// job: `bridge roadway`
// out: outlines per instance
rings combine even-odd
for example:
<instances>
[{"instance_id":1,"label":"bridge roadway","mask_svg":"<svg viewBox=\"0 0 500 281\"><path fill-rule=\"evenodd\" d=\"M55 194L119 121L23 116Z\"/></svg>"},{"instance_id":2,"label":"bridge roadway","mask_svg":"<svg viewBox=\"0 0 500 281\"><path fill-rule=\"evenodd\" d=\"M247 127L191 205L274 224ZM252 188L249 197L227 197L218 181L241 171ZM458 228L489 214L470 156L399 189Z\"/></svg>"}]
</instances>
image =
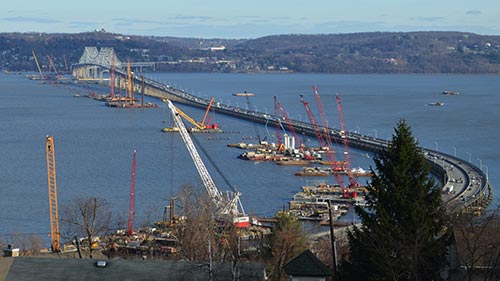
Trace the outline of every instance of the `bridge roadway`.
<instances>
[{"instance_id":1,"label":"bridge roadway","mask_svg":"<svg viewBox=\"0 0 500 281\"><path fill-rule=\"evenodd\" d=\"M427 161L431 166L431 172L442 184L443 193L442 197L450 213L462 211L479 213L493 201L493 190L486 174L476 166L459 158L434 150L422 148ZM148 78L144 78L145 86L144 91L146 95L162 99L169 99L176 102L204 109L208 106L209 100L196 96L170 86ZM219 113L263 124L276 125L281 117L238 107L226 105L217 102L212 105L212 109ZM348 132L347 136L351 147L376 153L386 148L388 144L387 140L380 139L352 132ZM295 120L290 120L297 133L315 137L314 129L311 124ZM332 128L328 128L332 138L338 143L342 141L339 130ZM134 85L141 85L142 78L134 75ZM127 76L124 72L116 71L116 75Z\"/></svg>"}]
</instances>

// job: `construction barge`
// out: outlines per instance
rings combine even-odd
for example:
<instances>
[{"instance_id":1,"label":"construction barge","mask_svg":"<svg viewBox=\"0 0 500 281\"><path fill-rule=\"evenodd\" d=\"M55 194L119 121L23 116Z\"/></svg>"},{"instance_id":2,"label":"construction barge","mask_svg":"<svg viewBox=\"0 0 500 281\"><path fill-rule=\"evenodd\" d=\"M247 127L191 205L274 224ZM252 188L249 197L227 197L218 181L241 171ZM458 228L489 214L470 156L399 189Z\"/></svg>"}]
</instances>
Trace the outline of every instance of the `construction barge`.
<instances>
[{"instance_id":1,"label":"construction barge","mask_svg":"<svg viewBox=\"0 0 500 281\"><path fill-rule=\"evenodd\" d=\"M342 188L338 185L320 184L315 186L303 186L302 191L298 192L293 196L293 200L289 202L289 210L300 219L307 220L314 220L323 221L327 219L329 210L328 206L329 202L333 207L335 219L337 219L348 212L350 206L357 205L363 206L366 205L366 201L365 196L369 193L365 187L348 188L350 189Z\"/></svg>"}]
</instances>

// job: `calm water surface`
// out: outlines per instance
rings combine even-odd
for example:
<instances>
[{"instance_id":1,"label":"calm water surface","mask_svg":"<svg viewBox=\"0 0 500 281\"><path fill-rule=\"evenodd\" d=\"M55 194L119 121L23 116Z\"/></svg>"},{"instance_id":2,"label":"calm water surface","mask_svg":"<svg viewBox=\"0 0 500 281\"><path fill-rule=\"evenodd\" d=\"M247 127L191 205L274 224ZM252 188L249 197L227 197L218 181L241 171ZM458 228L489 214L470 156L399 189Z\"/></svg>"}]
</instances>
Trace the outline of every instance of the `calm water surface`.
<instances>
[{"instance_id":1,"label":"calm water surface","mask_svg":"<svg viewBox=\"0 0 500 281\"><path fill-rule=\"evenodd\" d=\"M158 109L139 110L108 108L100 102L84 98L73 98L73 89L40 84L17 75L0 74L0 153L1 157L0 168L2 179L0 183L0 238L17 233L33 233L44 235L50 232L48 208L45 154L45 135L54 135L55 143L59 205L64 205L77 195L96 196L107 199L114 213L127 217L133 149L137 149L136 204L136 225L144 224L148 213L156 220L161 218L163 207L182 185L191 184L203 188L193 163L179 135L162 133L161 129L169 120L167 107L162 103ZM192 74L162 73L149 76L206 98L215 97L218 102L274 113L273 96L277 97L292 119L305 120L307 116L300 100L301 93L309 101L312 109L316 109L312 85L318 86L330 126L339 127L335 96L336 92L341 95L347 129L369 135L390 139L394 127L401 118L406 119L412 128L414 135L422 146L445 152L471 161L488 173L496 193L500 194L500 144L500 76L474 75L338 75L316 74ZM285 206L302 185L313 183L319 179L309 179L293 176L298 167L281 167L272 163L252 163L235 158L244 151L227 147L228 143L244 141L258 134L273 141L275 129L216 114L215 120L228 133L213 135L200 133L196 137L207 154L200 153L220 190L230 189L207 158L212 159L231 184L243 193L242 200L247 213L269 217ZM352 151L353 167L369 168L373 161L363 151ZM201 121L203 110L180 106L186 113ZM245 90L257 94L248 100L231 94ZM442 90L459 91L460 95L443 97ZM426 106L429 102L444 101L444 106ZM497 195L494 204L500 202Z\"/></svg>"}]
</instances>

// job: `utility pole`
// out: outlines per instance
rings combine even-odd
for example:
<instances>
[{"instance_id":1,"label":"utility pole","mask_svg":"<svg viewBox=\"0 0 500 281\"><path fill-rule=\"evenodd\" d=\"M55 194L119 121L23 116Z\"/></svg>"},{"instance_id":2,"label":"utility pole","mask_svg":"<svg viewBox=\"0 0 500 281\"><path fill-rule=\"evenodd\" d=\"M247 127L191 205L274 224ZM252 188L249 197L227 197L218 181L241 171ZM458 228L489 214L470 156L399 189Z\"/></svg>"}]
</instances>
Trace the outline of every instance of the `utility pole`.
<instances>
[{"instance_id":1,"label":"utility pole","mask_svg":"<svg viewBox=\"0 0 500 281\"><path fill-rule=\"evenodd\" d=\"M332 246L333 264L333 272L334 276L336 274L338 269L337 258L336 244L336 240L334 232L334 226L333 219L334 221L333 212L331 201L328 201L329 215L330 224L329 222L330 230L330 237Z\"/></svg>"}]
</instances>

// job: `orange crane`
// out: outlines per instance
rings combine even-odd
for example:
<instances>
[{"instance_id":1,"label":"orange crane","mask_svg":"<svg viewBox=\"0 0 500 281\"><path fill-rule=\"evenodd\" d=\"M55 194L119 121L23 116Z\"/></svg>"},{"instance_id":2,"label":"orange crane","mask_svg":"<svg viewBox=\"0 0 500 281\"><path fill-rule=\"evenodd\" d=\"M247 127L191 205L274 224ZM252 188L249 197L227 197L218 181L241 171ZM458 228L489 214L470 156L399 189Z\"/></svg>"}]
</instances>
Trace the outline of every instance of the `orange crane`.
<instances>
[{"instance_id":1,"label":"orange crane","mask_svg":"<svg viewBox=\"0 0 500 281\"><path fill-rule=\"evenodd\" d=\"M58 215L58 202L57 198L56 177L56 167L54 147L54 141L52 136L46 136L46 152L47 172L48 184L49 206L51 237L52 241L51 246L53 252L60 252L60 237Z\"/></svg>"},{"instance_id":2,"label":"orange crane","mask_svg":"<svg viewBox=\"0 0 500 281\"><path fill-rule=\"evenodd\" d=\"M130 193L129 214L128 221L127 234L130 235L133 233L133 222L135 211L135 188L136 168L136 150L134 150L133 155L132 167L131 178Z\"/></svg>"},{"instance_id":3,"label":"orange crane","mask_svg":"<svg viewBox=\"0 0 500 281\"><path fill-rule=\"evenodd\" d=\"M213 95L210 100L206 109L206 111L202 120L201 124L207 129L216 129L218 128L218 124L214 123L212 125L208 124L209 122L207 119L208 114L215 99L215 98ZM209 119L211 119L210 117Z\"/></svg>"},{"instance_id":4,"label":"orange crane","mask_svg":"<svg viewBox=\"0 0 500 281\"><path fill-rule=\"evenodd\" d=\"M110 98L112 99L114 98L115 86L115 79L114 75L115 69L114 50L113 48L112 50L111 66L110 79Z\"/></svg>"},{"instance_id":5,"label":"orange crane","mask_svg":"<svg viewBox=\"0 0 500 281\"><path fill-rule=\"evenodd\" d=\"M341 133L341 137L344 147L344 158L347 164L347 172L350 184L349 187L355 187L359 186L359 183L357 183L355 178L353 177L351 167L350 156L349 152L348 137L346 136L347 132L345 128L345 123L342 105L341 102L340 95L338 94L336 95L337 105L337 109L338 111L341 128L340 135Z\"/></svg>"},{"instance_id":6,"label":"orange crane","mask_svg":"<svg viewBox=\"0 0 500 281\"><path fill-rule=\"evenodd\" d=\"M133 81L131 72L130 61L131 60L128 60L127 67L127 77L129 89L128 88L129 92L130 104L134 104L134 98Z\"/></svg>"}]
</instances>

